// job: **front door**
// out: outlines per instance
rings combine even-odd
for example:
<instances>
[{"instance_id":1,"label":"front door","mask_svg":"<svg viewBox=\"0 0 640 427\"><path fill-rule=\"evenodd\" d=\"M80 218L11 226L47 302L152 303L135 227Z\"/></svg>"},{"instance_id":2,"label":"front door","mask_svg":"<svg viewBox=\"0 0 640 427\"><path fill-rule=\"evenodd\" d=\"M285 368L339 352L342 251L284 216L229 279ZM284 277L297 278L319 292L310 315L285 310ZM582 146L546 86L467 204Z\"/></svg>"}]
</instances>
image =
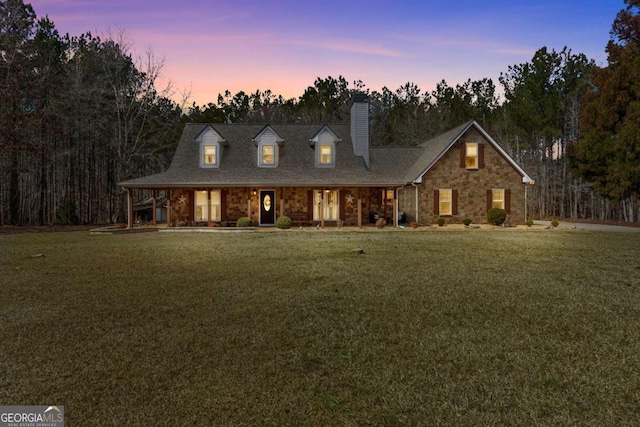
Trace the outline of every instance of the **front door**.
<instances>
[{"instance_id":1,"label":"front door","mask_svg":"<svg viewBox=\"0 0 640 427\"><path fill-rule=\"evenodd\" d=\"M271 226L275 225L276 215L275 216L276 205L275 194L275 190L260 190L260 226Z\"/></svg>"}]
</instances>

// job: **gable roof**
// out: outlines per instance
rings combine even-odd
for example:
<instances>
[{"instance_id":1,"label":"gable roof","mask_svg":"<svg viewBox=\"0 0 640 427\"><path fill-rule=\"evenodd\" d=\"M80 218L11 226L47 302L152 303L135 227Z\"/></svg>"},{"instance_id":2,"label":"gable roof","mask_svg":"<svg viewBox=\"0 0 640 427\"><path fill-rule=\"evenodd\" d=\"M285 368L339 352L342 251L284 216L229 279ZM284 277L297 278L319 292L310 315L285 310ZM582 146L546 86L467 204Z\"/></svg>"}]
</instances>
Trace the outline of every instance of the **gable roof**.
<instances>
[{"instance_id":1,"label":"gable roof","mask_svg":"<svg viewBox=\"0 0 640 427\"><path fill-rule=\"evenodd\" d=\"M419 145L424 149L422 154L418 160L408 171L406 176L407 182L421 182L424 176L464 134L472 128L478 131L483 137L522 177L523 184L533 184L534 181L515 161L475 120L471 121L452 129L425 142Z\"/></svg>"},{"instance_id":2,"label":"gable roof","mask_svg":"<svg viewBox=\"0 0 640 427\"><path fill-rule=\"evenodd\" d=\"M165 172L119 183L120 186L134 188L165 188L173 186L189 187L306 186L365 186L398 187L414 182L420 182L424 176L469 129L475 128L505 159L522 177L522 183L534 183L524 171L476 121L470 121L414 147L370 147L370 161L368 169L362 157L353 155L350 124L276 124L272 125L254 124L244 124L192 123L185 126L170 167ZM214 131L225 141L219 168L199 168L200 145L197 139L208 128ZM267 129L271 130L284 142L280 150L278 168L260 168L257 163L258 159L255 141ZM334 168L315 168L315 155L312 139L327 130L343 143L335 144L336 155Z\"/></svg>"}]
</instances>

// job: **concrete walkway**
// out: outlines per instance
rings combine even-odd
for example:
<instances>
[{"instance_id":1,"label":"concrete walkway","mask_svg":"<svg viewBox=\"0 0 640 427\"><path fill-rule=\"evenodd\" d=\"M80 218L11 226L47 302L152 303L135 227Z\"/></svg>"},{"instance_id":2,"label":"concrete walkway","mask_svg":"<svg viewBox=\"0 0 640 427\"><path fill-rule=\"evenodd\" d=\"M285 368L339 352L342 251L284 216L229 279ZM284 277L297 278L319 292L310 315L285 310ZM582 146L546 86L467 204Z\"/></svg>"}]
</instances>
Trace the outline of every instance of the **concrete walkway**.
<instances>
[{"instance_id":1,"label":"concrete walkway","mask_svg":"<svg viewBox=\"0 0 640 427\"><path fill-rule=\"evenodd\" d=\"M597 224L587 223L571 222L559 221L559 228L570 229L575 229L595 231L614 232L640 233L640 227L623 226L613 225ZM534 221L534 225L547 226L551 226L551 221Z\"/></svg>"}]
</instances>

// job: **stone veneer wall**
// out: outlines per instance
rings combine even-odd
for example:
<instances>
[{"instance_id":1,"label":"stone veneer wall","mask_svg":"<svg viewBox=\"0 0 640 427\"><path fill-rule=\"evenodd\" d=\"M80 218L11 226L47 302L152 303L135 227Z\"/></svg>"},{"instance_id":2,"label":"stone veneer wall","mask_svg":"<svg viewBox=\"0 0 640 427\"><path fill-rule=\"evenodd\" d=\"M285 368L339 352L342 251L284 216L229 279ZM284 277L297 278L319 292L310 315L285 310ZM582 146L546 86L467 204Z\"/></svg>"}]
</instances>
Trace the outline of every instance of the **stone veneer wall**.
<instances>
[{"instance_id":1,"label":"stone veneer wall","mask_svg":"<svg viewBox=\"0 0 640 427\"><path fill-rule=\"evenodd\" d=\"M435 222L441 215L434 215L434 203L433 194L436 189L453 189L458 191L458 215L452 216L441 216L448 221L459 223L465 218L469 218L476 223L487 223L486 210L487 190L496 189L510 190L510 212L507 216L507 223L516 224L524 222L525 217L524 206L525 190L522 177L492 145L485 140L479 132L472 128L449 150L423 178L423 183L419 184L418 221L424 224L430 224ZM484 168L475 170L468 170L460 167L460 146L468 142L484 144ZM409 221L415 221L415 187L407 186L402 190L401 200L402 210L406 212Z\"/></svg>"},{"instance_id":2,"label":"stone veneer wall","mask_svg":"<svg viewBox=\"0 0 640 427\"><path fill-rule=\"evenodd\" d=\"M343 203L344 219L343 225L354 226L358 224L358 199L360 198L362 204L361 209L363 226L369 224L371 213L391 218L393 214L393 204L383 205L382 196L383 189L377 188L338 187L340 198ZM251 218L255 225L259 224L259 196L260 188L255 189L256 193L254 197L252 188L235 188L212 188L212 190L223 190L222 197L226 197L226 215L222 217L235 222L238 218L248 216L247 208L249 199L251 202ZM284 199L284 215L299 218L309 218L308 212L309 192L318 188L306 187L271 187L263 189L276 189L276 218L282 215L281 208L281 200ZM192 215L191 210L193 206L193 189L173 188L171 198L171 226L185 226L192 225ZM179 202L184 196L184 203ZM353 201L348 201L350 195ZM333 225L330 221L326 225Z\"/></svg>"}]
</instances>

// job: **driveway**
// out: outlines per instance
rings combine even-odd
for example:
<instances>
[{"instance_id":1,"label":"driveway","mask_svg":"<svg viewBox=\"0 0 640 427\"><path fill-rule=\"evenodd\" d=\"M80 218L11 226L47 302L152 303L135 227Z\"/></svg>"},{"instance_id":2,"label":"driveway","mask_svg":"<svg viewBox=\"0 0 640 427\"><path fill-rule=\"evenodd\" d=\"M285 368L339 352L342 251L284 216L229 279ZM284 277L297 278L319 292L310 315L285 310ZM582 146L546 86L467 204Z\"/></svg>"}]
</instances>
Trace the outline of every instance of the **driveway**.
<instances>
[{"instance_id":1,"label":"driveway","mask_svg":"<svg viewBox=\"0 0 640 427\"><path fill-rule=\"evenodd\" d=\"M623 226L613 225L597 224L587 223L571 222L559 221L559 228L570 229L575 229L596 231L615 232L640 233L640 227ZM551 226L551 221L534 221L535 225L547 226Z\"/></svg>"}]
</instances>

